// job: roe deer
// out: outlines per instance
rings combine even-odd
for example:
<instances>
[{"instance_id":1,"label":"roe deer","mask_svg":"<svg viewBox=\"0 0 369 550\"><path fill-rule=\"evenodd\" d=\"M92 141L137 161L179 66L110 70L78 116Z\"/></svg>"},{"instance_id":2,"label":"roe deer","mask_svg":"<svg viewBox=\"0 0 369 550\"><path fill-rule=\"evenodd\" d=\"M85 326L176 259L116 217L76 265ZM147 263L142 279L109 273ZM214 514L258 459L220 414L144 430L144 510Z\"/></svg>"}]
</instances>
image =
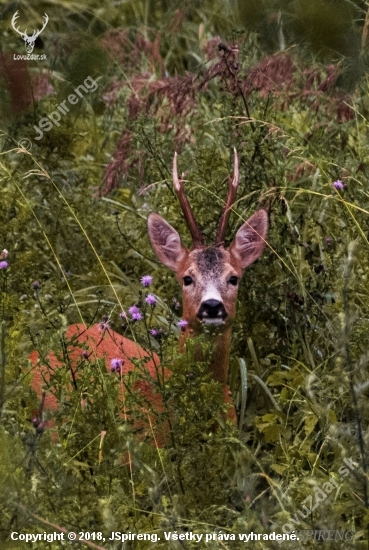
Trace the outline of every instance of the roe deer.
<instances>
[{"instance_id":1,"label":"roe deer","mask_svg":"<svg viewBox=\"0 0 369 550\"><path fill-rule=\"evenodd\" d=\"M230 402L229 393L226 385L228 376L231 329L231 323L235 316L238 287L244 269L251 264L261 255L265 245L268 228L268 217L265 209L259 209L241 226L228 249L224 249L224 241L228 220L237 190L239 174L237 153L234 149L234 170L233 179L229 178L229 190L227 199L224 205L217 231L214 245L206 246L183 189L183 181L179 179L177 171L177 154L175 153L173 163L173 181L175 190L192 237L193 244L190 251L183 245L177 231L157 213L150 213L148 220L148 233L153 248L159 260L170 269L174 271L183 291L183 318L187 323L180 335L180 350L184 349L186 339L201 334L204 327L214 327L217 333L215 338L214 349L210 367L214 378L223 385L225 402ZM76 324L68 327L67 338L76 338L79 343L86 343L93 357L105 357L107 362L119 357L125 361L124 372L134 369L130 357L148 357L147 352L134 342L110 329L103 334L96 325L90 328ZM149 383L141 383L140 390L155 411L160 413L164 408L159 394L153 392ZM40 397L43 379L47 381L46 367L37 366L31 385ZM145 366L152 379L156 380L159 358L154 354ZM57 399L49 395L44 405L44 409L57 409ZM53 354L49 354L49 362L52 368L60 365ZM30 357L34 366L37 364L38 352L33 352ZM71 354L72 365L69 366L73 374L73 364L78 358L75 351ZM233 408L230 417L235 419L235 412ZM166 370L165 377L170 374Z\"/></svg>"}]
</instances>

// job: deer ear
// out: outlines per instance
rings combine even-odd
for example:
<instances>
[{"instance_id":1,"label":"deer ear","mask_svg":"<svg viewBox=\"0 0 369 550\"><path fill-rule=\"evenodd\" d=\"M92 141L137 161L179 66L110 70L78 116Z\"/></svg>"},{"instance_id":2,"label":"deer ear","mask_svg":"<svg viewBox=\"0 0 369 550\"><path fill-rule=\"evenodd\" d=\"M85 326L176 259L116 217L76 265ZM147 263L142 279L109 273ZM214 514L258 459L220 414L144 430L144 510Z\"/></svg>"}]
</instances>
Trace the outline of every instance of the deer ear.
<instances>
[{"instance_id":1,"label":"deer ear","mask_svg":"<svg viewBox=\"0 0 369 550\"><path fill-rule=\"evenodd\" d=\"M170 269L174 271L178 270L180 264L188 252L181 242L180 236L174 228L159 215L155 213L150 213L148 220L148 231L151 244L159 260Z\"/></svg>"},{"instance_id":2,"label":"deer ear","mask_svg":"<svg viewBox=\"0 0 369 550\"><path fill-rule=\"evenodd\" d=\"M261 209L256 212L241 226L229 248L229 252L235 256L237 260L241 262L241 267L245 268L251 264L262 254L266 240L268 228L268 216L266 210Z\"/></svg>"}]
</instances>

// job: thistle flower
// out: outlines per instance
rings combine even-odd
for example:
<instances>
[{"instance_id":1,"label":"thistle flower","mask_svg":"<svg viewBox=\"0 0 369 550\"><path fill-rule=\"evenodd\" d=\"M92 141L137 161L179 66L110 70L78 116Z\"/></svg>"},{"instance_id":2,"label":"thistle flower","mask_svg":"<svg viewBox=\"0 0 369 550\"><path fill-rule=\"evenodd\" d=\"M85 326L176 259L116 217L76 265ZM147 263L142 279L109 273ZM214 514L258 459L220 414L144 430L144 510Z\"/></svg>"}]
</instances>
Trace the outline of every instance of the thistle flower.
<instances>
[{"instance_id":1,"label":"thistle flower","mask_svg":"<svg viewBox=\"0 0 369 550\"><path fill-rule=\"evenodd\" d=\"M88 351L87 350L83 350L81 354L84 359L88 359L89 357Z\"/></svg>"},{"instance_id":2,"label":"thistle flower","mask_svg":"<svg viewBox=\"0 0 369 550\"><path fill-rule=\"evenodd\" d=\"M184 319L180 320L177 324L183 332L185 329L187 325L188 327L188 323L189 324L187 320Z\"/></svg>"},{"instance_id":3,"label":"thistle flower","mask_svg":"<svg viewBox=\"0 0 369 550\"><path fill-rule=\"evenodd\" d=\"M103 321L99 323L98 327L100 331L102 331L104 332L110 329L110 323L108 319L104 320L104 317L107 317L105 316L103 316Z\"/></svg>"},{"instance_id":4,"label":"thistle flower","mask_svg":"<svg viewBox=\"0 0 369 550\"><path fill-rule=\"evenodd\" d=\"M152 294L148 294L145 299L145 302L150 305L153 306L156 304L156 297Z\"/></svg>"},{"instance_id":5,"label":"thistle flower","mask_svg":"<svg viewBox=\"0 0 369 550\"><path fill-rule=\"evenodd\" d=\"M130 315L133 316L135 314L140 312L139 308L135 305L134 305L130 307L128 311L129 311Z\"/></svg>"},{"instance_id":6,"label":"thistle flower","mask_svg":"<svg viewBox=\"0 0 369 550\"><path fill-rule=\"evenodd\" d=\"M124 364L124 360L123 360L119 358L112 358L110 364L111 362L111 372L119 373L120 375L121 371L121 370Z\"/></svg>"},{"instance_id":7,"label":"thistle flower","mask_svg":"<svg viewBox=\"0 0 369 550\"><path fill-rule=\"evenodd\" d=\"M330 237L326 237L326 238L325 240L327 245L331 245L332 242Z\"/></svg>"},{"instance_id":8,"label":"thistle flower","mask_svg":"<svg viewBox=\"0 0 369 550\"><path fill-rule=\"evenodd\" d=\"M333 184L333 186L335 189L340 190L344 189L345 186L341 180L336 180Z\"/></svg>"},{"instance_id":9,"label":"thistle flower","mask_svg":"<svg viewBox=\"0 0 369 550\"><path fill-rule=\"evenodd\" d=\"M124 320L127 320L127 315L125 311L123 310L119 315L120 318Z\"/></svg>"},{"instance_id":10,"label":"thistle flower","mask_svg":"<svg viewBox=\"0 0 369 550\"><path fill-rule=\"evenodd\" d=\"M153 280L153 277L150 275L146 275L141 278L141 284L145 287L149 287L151 284Z\"/></svg>"},{"instance_id":11,"label":"thistle flower","mask_svg":"<svg viewBox=\"0 0 369 550\"><path fill-rule=\"evenodd\" d=\"M41 283L40 285L39 280L38 282L37 280L32 283L32 288L35 290L39 290L41 287Z\"/></svg>"},{"instance_id":12,"label":"thistle flower","mask_svg":"<svg viewBox=\"0 0 369 550\"><path fill-rule=\"evenodd\" d=\"M0 269L4 269L4 270L8 268L8 262L4 261L0 261Z\"/></svg>"},{"instance_id":13,"label":"thistle flower","mask_svg":"<svg viewBox=\"0 0 369 550\"><path fill-rule=\"evenodd\" d=\"M160 340L163 335L163 329L161 328L155 329L157 328L154 328L150 329L150 335L154 338Z\"/></svg>"},{"instance_id":14,"label":"thistle flower","mask_svg":"<svg viewBox=\"0 0 369 550\"><path fill-rule=\"evenodd\" d=\"M144 318L143 317L140 311L138 311L132 314L132 319L135 321L140 321Z\"/></svg>"}]
</instances>

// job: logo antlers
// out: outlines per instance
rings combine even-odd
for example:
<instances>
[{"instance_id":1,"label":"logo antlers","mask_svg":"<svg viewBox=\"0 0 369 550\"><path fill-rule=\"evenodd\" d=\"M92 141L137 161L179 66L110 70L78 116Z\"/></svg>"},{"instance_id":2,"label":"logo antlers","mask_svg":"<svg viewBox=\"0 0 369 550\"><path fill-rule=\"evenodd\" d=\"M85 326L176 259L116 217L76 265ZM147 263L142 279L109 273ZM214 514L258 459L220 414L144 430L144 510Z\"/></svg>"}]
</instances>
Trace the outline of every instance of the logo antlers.
<instances>
[{"instance_id":1,"label":"logo antlers","mask_svg":"<svg viewBox=\"0 0 369 550\"><path fill-rule=\"evenodd\" d=\"M27 29L23 32L18 29L15 25L17 20L19 16L18 10L13 16L12 21L12 26L15 31L20 34L22 38L25 42L27 54L31 54L34 48L35 42L39 35L43 31L47 24L49 19L47 14L45 13L43 18L44 22L42 27L39 31L34 30L32 36L27 36Z\"/></svg>"}]
</instances>

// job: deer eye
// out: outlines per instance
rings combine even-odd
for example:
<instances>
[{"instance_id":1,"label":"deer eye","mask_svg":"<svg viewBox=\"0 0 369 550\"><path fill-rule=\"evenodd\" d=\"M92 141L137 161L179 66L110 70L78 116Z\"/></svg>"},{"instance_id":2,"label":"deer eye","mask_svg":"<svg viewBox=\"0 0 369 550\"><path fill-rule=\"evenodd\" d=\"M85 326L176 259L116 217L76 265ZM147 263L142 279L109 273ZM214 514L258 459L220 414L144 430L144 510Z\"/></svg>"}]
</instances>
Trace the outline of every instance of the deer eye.
<instances>
[{"instance_id":1,"label":"deer eye","mask_svg":"<svg viewBox=\"0 0 369 550\"><path fill-rule=\"evenodd\" d=\"M185 287L186 286L190 286L188 285L192 284L193 280L190 276L185 276L183 279Z\"/></svg>"},{"instance_id":2,"label":"deer eye","mask_svg":"<svg viewBox=\"0 0 369 550\"><path fill-rule=\"evenodd\" d=\"M238 277L236 276L232 276L230 277L228 282L233 285L236 286L238 282Z\"/></svg>"}]
</instances>

